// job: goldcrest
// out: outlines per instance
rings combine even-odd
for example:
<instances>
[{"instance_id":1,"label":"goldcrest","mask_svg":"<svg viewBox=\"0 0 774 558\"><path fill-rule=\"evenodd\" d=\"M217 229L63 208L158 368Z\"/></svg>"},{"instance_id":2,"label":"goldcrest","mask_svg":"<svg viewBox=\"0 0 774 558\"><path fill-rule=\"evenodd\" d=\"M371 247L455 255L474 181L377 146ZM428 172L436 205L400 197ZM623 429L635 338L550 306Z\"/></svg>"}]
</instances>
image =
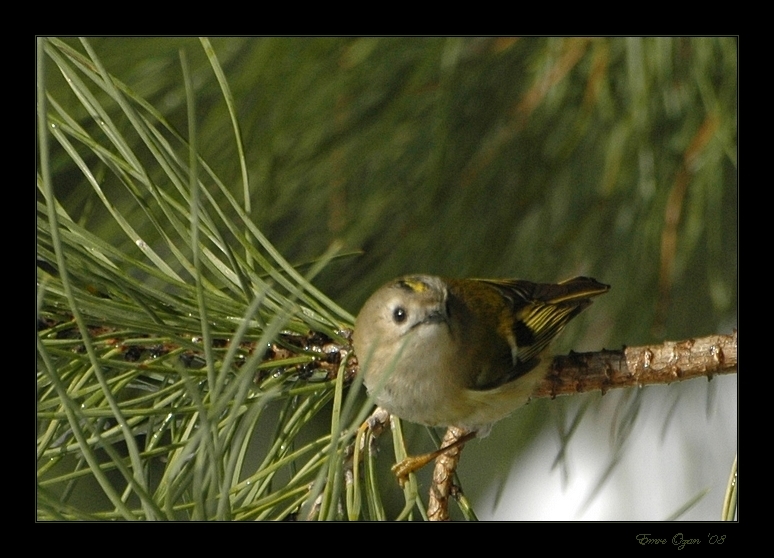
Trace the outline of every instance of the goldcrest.
<instances>
[{"instance_id":1,"label":"goldcrest","mask_svg":"<svg viewBox=\"0 0 774 558\"><path fill-rule=\"evenodd\" d=\"M609 286L590 278L578 277L555 284L542 284L519 280L449 279L425 275L412 275L397 279L381 287L366 301L356 320L353 342L367 389L378 405L402 419L430 426L455 426L486 436L491 425L526 403L549 369L552 359L548 351L551 342L571 320L591 303L591 298L609 291Z\"/></svg>"}]
</instances>

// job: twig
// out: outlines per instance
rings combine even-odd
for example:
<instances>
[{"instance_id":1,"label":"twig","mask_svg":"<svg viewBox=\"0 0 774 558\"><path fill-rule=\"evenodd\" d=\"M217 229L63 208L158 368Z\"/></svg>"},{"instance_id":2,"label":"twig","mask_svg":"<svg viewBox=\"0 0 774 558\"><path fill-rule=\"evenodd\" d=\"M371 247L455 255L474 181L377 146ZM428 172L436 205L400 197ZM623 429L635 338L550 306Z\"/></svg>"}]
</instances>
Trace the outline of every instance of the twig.
<instances>
[{"instance_id":1,"label":"twig","mask_svg":"<svg viewBox=\"0 0 774 558\"><path fill-rule=\"evenodd\" d=\"M533 394L533 398L552 397L594 391L605 393L610 389L669 383L700 377L712 378L716 374L728 374L737 372L737 331L729 335L717 335L675 342L668 341L661 344L590 353L572 353L568 355L555 357L550 372Z\"/></svg>"},{"instance_id":2,"label":"twig","mask_svg":"<svg viewBox=\"0 0 774 558\"><path fill-rule=\"evenodd\" d=\"M454 475L464 444L454 445L459 440L469 434L466 430L455 427L449 427L442 441L441 447L454 446L440 454L437 458L433 473L433 479L430 491L427 513L430 521L449 521L448 506L448 500L454 488L453 483Z\"/></svg>"}]
</instances>

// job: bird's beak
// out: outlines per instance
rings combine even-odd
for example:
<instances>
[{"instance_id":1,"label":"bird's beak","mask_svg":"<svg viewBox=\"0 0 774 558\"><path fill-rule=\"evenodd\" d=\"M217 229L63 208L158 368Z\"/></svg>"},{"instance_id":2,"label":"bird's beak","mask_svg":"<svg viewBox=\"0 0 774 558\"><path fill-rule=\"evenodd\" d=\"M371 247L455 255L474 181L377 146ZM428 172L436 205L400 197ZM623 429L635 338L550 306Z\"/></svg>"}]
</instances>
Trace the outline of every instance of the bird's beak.
<instances>
[{"instance_id":1,"label":"bird's beak","mask_svg":"<svg viewBox=\"0 0 774 558\"><path fill-rule=\"evenodd\" d=\"M428 313L421 323L424 324L439 324L441 323L448 324L448 316L445 308L441 309L434 310Z\"/></svg>"}]
</instances>

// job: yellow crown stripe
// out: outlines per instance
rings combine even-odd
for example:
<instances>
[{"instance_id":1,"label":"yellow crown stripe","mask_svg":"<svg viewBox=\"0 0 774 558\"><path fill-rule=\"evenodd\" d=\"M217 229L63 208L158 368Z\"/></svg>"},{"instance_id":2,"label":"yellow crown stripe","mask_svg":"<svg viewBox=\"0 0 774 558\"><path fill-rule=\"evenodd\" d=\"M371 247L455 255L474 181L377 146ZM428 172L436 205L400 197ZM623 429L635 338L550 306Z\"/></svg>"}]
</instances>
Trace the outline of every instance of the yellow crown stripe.
<instances>
[{"instance_id":1,"label":"yellow crown stripe","mask_svg":"<svg viewBox=\"0 0 774 558\"><path fill-rule=\"evenodd\" d=\"M399 282L399 286L406 287L415 292L420 293L427 291L430 287L425 283L421 281L417 280L409 279L404 279Z\"/></svg>"}]
</instances>

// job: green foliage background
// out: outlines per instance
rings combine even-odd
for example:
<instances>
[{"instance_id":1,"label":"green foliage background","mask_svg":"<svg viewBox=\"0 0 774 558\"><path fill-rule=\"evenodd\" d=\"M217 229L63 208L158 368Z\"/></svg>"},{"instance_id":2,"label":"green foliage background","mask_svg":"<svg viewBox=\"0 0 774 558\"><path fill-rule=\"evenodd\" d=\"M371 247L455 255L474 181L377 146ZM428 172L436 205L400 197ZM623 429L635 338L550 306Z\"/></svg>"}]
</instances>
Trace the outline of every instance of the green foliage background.
<instances>
[{"instance_id":1,"label":"green foliage background","mask_svg":"<svg viewBox=\"0 0 774 558\"><path fill-rule=\"evenodd\" d=\"M203 45L196 39L96 38L51 40L44 55L48 111L84 159L80 170L60 140L51 140L50 172L54 198L72 222L73 245L98 246L127 278L126 289L155 290L156 313L143 310L144 301L131 294L116 311L102 310L98 300L84 306L85 322L155 335L201 331L198 308L213 305L212 332L234 332L253 302L256 325L244 339L267 341L282 328L302 334L311 328L336 338L371 291L392 277L410 272L552 281L584 273L613 286L556 344L557 351L592 350L726 332L737 323L737 40L728 38L219 38ZM82 444L68 441L75 424L96 421L95 415L66 415L67 402L51 392L51 375L42 373L42 358L53 339L47 331L39 348L39 517L278 518L299 512L309 494L287 495L276 478L259 491L268 504L251 508L260 496L233 488L255 471L274 466L292 480L312 452L327 452L317 470L299 479L339 503L337 458L351 440L363 400L353 398L332 446L313 445L331 431L327 402L348 392L334 381L311 386L319 400L292 442L310 453L293 461L268 451L289 415L302 405L297 378L266 400L245 380L238 401L248 411L232 415L233 430L212 429L212 450L228 448L245 415L253 418L240 452L268 457L260 465L246 458L225 476L212 458L161 495L170 454L193 443L184 425L198 424L193 410L161 427L161 418L135 421L110 441L94 439L95 460L115 464L112 482L127 508L103 502L74 503L95 472L79 455ZM147 145L124 105L82 75L102 72L95 60L126 87L123 95L143 115L186 185L192 171L213 198L201 206L219 207L223 215L202 229L208 247L231 246L237 255L193 272L193 244L183 259L176 255L174 233L160 198L189 204L185 188L173 188L170 172ZM60 290L43 207L54 202L39 187L39 315L65 318L69 302ZM210 410L210 388L171 367L151 390L177 385L181 399ZM71 270L85 302L93 288L116 301L110 281L86 263ZM541 429L545 419L527 411L512 449L493 459L504 467ZM69 357L62 351L50 359L71 394L89 384L86 369L68 376ZM150 188L128 189L122 161L130 159L113 138L117 134L136 159ZM314 273L314 288L285 270L248 221L302 274ZM170 441L151 458L139 434L170 431ZM85 103L61 69L65 64L84 80L95 99ZM105 444L129 444L139 438L137 457L102 454ZM117 222L120 214L159 259L156 263ZM190 167L187 143L192 136L201 159L198 174ZM230 385L242 376L232 368L217 381ZM209 282L206 297L192 289L198 277ZM395 517L404 504L387 504L385 517ZM109 398L91 403L111 416ZM143 375L137 370L126 385L137 389ZM99 355L110 377L114 356ZM233 124L237 122L245 154L240 154ZM166 409L160 397L153 403L159 418ZM88 184L83 168L88 168L99 188ZM381 517L371 505L360 517ZM328 519L344 516L330 503ZM216 76L221 68L231 97ZM217 62L207 58L205 46L210 44ZM185 69L193 93L185 94ZM238 271L232 280L223 267Z\"/></svg>"}]
</instances>

